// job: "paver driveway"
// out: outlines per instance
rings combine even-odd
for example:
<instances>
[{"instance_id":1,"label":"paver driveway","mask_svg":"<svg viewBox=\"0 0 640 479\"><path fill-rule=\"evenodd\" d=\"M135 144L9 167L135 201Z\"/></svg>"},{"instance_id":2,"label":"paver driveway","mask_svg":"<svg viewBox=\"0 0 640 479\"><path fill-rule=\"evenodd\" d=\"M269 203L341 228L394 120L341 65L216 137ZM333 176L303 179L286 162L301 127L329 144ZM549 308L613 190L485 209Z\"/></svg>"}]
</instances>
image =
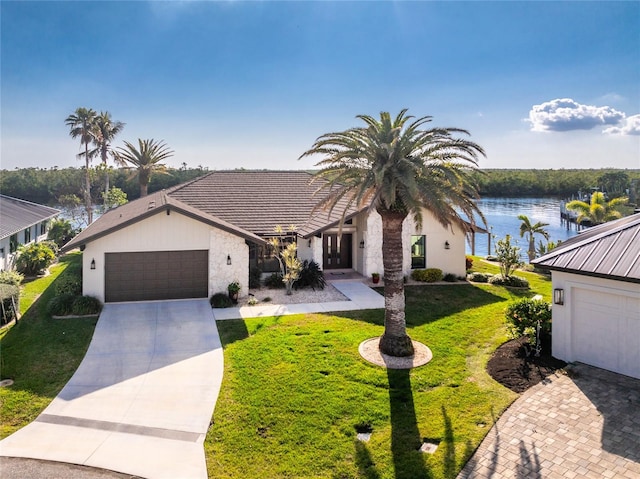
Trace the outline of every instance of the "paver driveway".
<instances>
[{"instance_id":1,"label":"paver driveway","mask_svg":"<svg viewBox=\"0 0 640 479\"><path fill-rule=\"evenodd\" d=\"M207 478L203 445L220 387L223 370L223 352L212 312L207 300L150 302L110 304L105 305L86 355L75 374L59 394L34 422L0 442L0 455L51 460L114 470L147 478Z\"/></svg>"},{"instance_id":2,"label":"paver driveway","mask_svg":"<svg viewBox=\"0 0 640 479\"><path fill-rule=\"evenodd\" d=\"M528 390L504 412L460 474L457 479L597 479L608 478L633 479L640 478L640 380L581 364L569 366L569 375L558 375Z\"/></svg>"}]
</instances>

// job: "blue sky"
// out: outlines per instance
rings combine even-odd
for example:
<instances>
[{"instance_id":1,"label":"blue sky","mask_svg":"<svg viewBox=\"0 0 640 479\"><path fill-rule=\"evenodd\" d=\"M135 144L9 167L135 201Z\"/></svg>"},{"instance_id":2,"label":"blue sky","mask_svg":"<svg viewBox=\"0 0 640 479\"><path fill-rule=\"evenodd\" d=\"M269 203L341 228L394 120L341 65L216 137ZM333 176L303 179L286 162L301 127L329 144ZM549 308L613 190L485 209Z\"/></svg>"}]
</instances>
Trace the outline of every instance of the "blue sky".
<instances>
[{"instance_id":1,"label":"blue sky","mask_svg":"<svg viewBox=\"0 0 640 479\"><path fill-rule=\"evenodd\" d=\"M127 124L114 145L143 138L163 139L175 152L170 165L206 166L211 169L246 168L292 169L313 167L314 159L296 160L320 134L359 125L356 114L396 113L405 106L414 116L433 115L433 125L464 128L488 153L479 165L484 168L640 168L640 2L177 2L13 2L1 1L1 167L76 167L79 142L70 138L63 120L79 106L111 111L113 118Z\"/></svg>"}]
</instances>

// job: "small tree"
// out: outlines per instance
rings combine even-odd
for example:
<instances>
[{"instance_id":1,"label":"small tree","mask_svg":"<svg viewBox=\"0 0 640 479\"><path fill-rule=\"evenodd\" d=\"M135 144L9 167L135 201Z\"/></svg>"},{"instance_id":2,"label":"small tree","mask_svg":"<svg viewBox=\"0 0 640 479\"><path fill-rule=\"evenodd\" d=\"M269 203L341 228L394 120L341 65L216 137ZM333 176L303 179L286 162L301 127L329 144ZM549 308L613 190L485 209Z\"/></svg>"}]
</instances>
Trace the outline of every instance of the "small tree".
<instances>
[{"instance_id":1,"label":"small tree","mask_svg":"<svg viewBox=\"0 0 640 479\"><path fill-rule=\"evenodd\" d=\"M273 249L272 256L278 260L281 272L286 289L286 294L291 296L293 283L298 279L302 268L302 264L297 257L297 246L296 242L292 242L283 247L286 234L281 226L277 225L274 229L277 235L270 239L269 243ZM289 232L295 231L295 226L290 224Z\"/></svg>"},{"instance_id":2,"label":"small tree","mask_svg":"<svg viewBox=\"0 0 640 479\"><path fill-rule=\"evenodd\" d=\"M69 220L63 219L55 219L51 224L48 232L47 239L54 242L58 247L61 247L73 238L77 232L76 231Z\"/></svg>"},{"instance_id":3,"label":"small tree","mask_svg":"<svg viewBox=\"0 0 640 479\"><path fill-rule=\"evenodd\" d=\"M497 241L495 246L496 252L496 256L500 264L500 271L502 276L506 278L510 277L513 272L521 265L520 252L520 248L511 244L511 235L507 235L502 239Z\"/></svg>"},{"instance_id":4,"label":"small tree","mask_svg":"<svg viewBox=\"0 0 640 479\"><path fill-rule=\"evenodd\" d=\"M104 191L102 194L104 205L105 211L125 204L128 202L127 194L121 189L116 187L112 187L105 193Z\"/></svg>"}]
</instances>

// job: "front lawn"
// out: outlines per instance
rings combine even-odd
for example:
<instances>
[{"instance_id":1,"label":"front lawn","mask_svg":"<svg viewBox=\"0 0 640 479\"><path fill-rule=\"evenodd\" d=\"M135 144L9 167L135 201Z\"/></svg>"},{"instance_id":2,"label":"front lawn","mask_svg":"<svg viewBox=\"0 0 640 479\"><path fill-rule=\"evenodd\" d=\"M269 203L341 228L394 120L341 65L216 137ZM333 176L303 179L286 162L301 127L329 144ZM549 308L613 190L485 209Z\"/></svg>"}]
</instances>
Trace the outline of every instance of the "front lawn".
<instances>
[{"instance_id":1,"label":"front lawn","mask_svg":"<svg viewBox=\"0 0 640 479\"><path fill-rule=\"evenodd\" d=\"M517 396L491 379L485 371L486 362L495 348L507 339L503 313L508 302L525 294L550 296L550 282L526 272L535 289L525 293L487 285L410 286L406 288L408 333L431 348L435 357L428 365L409 371L388 371L369 364L360 358L356 347L362 340L382 334L383 314L381 310L352 312L333 315L316 314L217 322L225 350L225 374L212 425L205 443L210 478L394 478L454 478L500 414ZM434 455L417 452L424 439L440 445ZM370 443L356 440L357 431L372 429Z\"/></svg>"},{"instance_id":2,"label":"front lawn","mask_svg":"<svg viewBox=\"0 0 640 479\"><path fill-rule=\"evenodd\" d=\"M22 287L20 307L24 313L19 322L0 331L0 371L2 379L9 378L14 380L14 385L0 389L0 408L2 415L0 438L3 438L34 420L58 393L70 378L78 366L87 350L97 319L74 319L52 320L46 312L47 302L54 296L55 282L69 266L79 267L82 256L78 253L64 256L58 264L51 267L51 274L45 277L27 281Z\"/></svg>"}]
</instances>

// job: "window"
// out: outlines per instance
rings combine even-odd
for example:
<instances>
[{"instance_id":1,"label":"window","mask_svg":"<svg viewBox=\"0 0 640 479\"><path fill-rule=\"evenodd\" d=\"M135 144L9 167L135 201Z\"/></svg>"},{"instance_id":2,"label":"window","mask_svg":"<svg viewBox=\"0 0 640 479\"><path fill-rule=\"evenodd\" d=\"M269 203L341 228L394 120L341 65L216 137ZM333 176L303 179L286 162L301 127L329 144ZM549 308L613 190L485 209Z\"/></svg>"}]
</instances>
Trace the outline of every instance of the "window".
<instances>
[{"instance_id":1,"label":"window","mask_svg":"<svg viewBox=\"0 0 640 479\"><path fill-rule=\"evenodd\" d=\"M14 234L10 236L10 253L14 253L17 251L18 243L17 234Z\"/></svg>"},{"instance_id":2,"label":"window","mask_svg":"<svg viewBox=\"0 0 640 479\"><path fill-rule=\"evenodd\" d=\"M31 229L30 227L24 230L24 243L26 244L30 242L31 240Z\"/></svg>"},{"instance_id":3,"label":"window","mask_svg":"<svg viewBox=\"0 0 640 479\"><path fill-rule=\"evenodd\" d=\"M411 237L411 265L412 269L422 269L426 267L426 239L425 235L415 235Z\"/></svg>"},{"instance_id":4,"label":"window","mask_svg":"<svg viewBox=\"0 0 640 479\"><path fill-rule=\"evenodd\" d=\"M40 228L40 235L44 235L46 233L47 225L47 221L45 221L41 223Z\"/></svg>"}]
</instances>

